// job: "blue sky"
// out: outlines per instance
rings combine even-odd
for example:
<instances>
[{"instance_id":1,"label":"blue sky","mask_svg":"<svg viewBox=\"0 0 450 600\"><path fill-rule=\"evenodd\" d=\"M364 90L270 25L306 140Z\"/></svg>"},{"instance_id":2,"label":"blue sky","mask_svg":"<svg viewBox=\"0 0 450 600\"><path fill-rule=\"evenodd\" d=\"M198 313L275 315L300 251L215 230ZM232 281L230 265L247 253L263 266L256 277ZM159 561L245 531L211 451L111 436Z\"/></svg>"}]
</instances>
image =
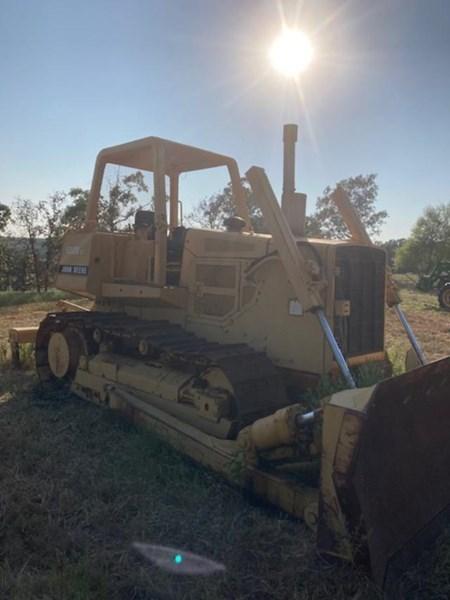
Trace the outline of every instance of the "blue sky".
<instances>
[{"instance_id":1,"label":"blue sky","mask_svg":"<svg viewBox=\"0 0 450 600\"><path fill-rule=\"evenodd\" d=\"M0 0L0 202L10 203L17 195L41 201L50 193L76 186L89 186L95 155L102 147L153 134L233 155L243 171L253 164L264 166L278 194L281 186L281 129L284 122L299 122L300 129L297 190L308 193L310 209L324 187L348 176L375 172L379 174L380 208L386 208L390 216L382 237L405 237L425 206L450 201L450 2L446 0L310 0L286 2L267 0L104 0L50 1ZM282 26L282 14L289 26L296 25L311 35L316 51L315 61L300 80L300 92L268 67L267 48ZM195 182L184 192L187 205L221 187L222 179L213 176Z\"/></svg>"}]
</instances>

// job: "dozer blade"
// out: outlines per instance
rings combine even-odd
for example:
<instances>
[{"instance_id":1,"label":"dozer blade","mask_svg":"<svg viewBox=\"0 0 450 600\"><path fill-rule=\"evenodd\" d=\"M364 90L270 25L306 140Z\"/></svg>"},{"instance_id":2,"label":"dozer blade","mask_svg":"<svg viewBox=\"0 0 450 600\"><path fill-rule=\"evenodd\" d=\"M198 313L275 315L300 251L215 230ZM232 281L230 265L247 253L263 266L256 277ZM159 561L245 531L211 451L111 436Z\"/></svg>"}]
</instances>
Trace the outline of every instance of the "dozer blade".
<instances>
[{"instance_id":1,"label":"dozer blade","mask_svg":"<svg viewBox=\"0 0 450 600\"><path fill-rule=\"evenodd\" d=\"M372 573L376 581L390 595L402 573L412 566L427 544L433 541L440 532L450 514L450 358L446 358L384 381L375 387L367 406L351 478L367 533Z\"/></svg>"}]
</instances>

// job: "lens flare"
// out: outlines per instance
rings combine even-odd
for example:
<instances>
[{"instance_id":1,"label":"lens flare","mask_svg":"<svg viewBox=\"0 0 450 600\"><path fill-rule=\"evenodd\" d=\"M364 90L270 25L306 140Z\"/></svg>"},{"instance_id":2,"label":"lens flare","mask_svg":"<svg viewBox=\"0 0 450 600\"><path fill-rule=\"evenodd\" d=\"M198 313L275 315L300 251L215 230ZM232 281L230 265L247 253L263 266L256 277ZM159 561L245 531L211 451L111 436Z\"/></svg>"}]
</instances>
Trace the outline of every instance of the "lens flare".
<instances>
[{"instance_id":1,"label":"lens flare","mask_svg":"<svg viewBox=\"0 0 450 600\"><path fill-rule=\"evenodd\" d=\"M278 72L287 77L294 78L307 69L313 58L313 48L310 40L306 34L299 30L286 28L273 43L269 51L269 58L272 65Z\"/></svg>"},{"instance_id":2,"label":"lens flare","mask_svg":"<svg viewBox=\"0 0 450 600\"><path fill-rule=\"evenodd\" d=\"M225 572L226 569L224 565L210 559L187 551L183 551L165 546L134 542L131 546L147 559L152 564L167 572L180 575L195 575L206 576Z\"/></svg>"}]
</instances>

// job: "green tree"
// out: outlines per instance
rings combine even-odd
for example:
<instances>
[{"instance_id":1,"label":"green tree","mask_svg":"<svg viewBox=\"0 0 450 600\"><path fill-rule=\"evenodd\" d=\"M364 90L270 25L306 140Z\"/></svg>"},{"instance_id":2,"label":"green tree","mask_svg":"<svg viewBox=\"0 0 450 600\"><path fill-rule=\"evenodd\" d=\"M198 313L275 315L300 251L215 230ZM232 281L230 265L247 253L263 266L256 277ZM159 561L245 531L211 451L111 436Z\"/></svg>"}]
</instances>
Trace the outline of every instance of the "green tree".
<instances>
[{"instance_id":1,"label":"green tree","mask_svg":"<svg viewBox=\"0 0 450 600\"><path fill-rule=\"evenodd\" d=\"M378 235L387 215L387 211L376 211L376 205L378 190L375 173L365 176L361 175L340 181L337 185L343 188L360 216L363 223L372 237ZM349 232L338 211L332 199L333 188L327 187L317 201L315 213L307 216L305 222L305 231L307 236L313 237L345 239L349 236ZM230 183L223 191L202 200L194 210L187 218L190 223L213 229L222 229L224 219L235 214ZM247 200L251 222L256 232L267 232L264 226L263 216L255 201L247 182L244 178L242 181Z\"/></svg>"},{"instance_id":2,"label":"green tree","mask_svg":"<svg viewBox=\"0 0 450 600\"><path fill-rule=\"evenodd\" d=\"M8 240L4 238L0 238L0 289L8 289L9 285L7 274L8 249L8 245L7 244ZM0 203L0 232L3 232L6 228L10 220L11 216L11 212L8 206Z\"/></svg>"},{"instance_id":3,"label":"green tree","mask_svg":"<svg viewBox=\"0 0 450 600\"><path fill-rule=\"evenodd\" d=\"M31 258L28 245L25 239L21 238L15 238L10 236L3 239L0 245L0 289L5 290L10 289L24 291L33 286Z\"/></svg>"},{"instance_id":4,"label":"green tree","mask_svg":"<svg viewBox=\"0 0 450 600\"><path fill-rule=\"evenodd\" d=\"M13 208L13 221L16 228L25 238L28 249L29 260L21 260L22 267L26 268L31 266L35 287L38 292L45 291L54 283L58 259L64 227L62 220L66 198L66 194L62 192L57 192L49 196L48 200L36 203L27 199L18 199ZM25 285L28 278L24 273L21 279ZM9 249L13 249L13 245L10 244Z\"/></svg>"},{"instance_id":5,"label":"green tree","mask_svg":"<svg viewBox=\"0 0 450 600\"><path fill-rule=\"evenodd\" d=\"M411 236L397 252L396 261L396 269L401 272L427 273L434 265L441 260L450 260L450 203L432 207L427 207L422 215L417 221L412 230Z\"/></svg>"},{"instance_id":6,"label":"green tree","mask_svg":"<svg viewBox=\"0 0 450 600\"><path fill-rule=\"evenodd\" d=\"M24 233L26 238L32 265L35 287L37 292L40 293L42 288L42 268L39 249L39 238L42 232L42 225L39 213L38 206L30 200L19 198L16 202L13 209L13 222L15 226L21 229Z\"/></svg>"},{"instance_id":7,"label":"green tree","mask_svg":"<svg viewBox=\"0 0 450 600\"><path fill-rule=\"evenodd\" d=\"M4 231L6 228L10 220L11 216L11 211L9 207L5 205L0 203L0 231Z\"/></svg>"},{"instance_id":8,"label":"green tree","mask_svg":"<svg viewBox=\"0 0 450 600\"><path fill-rule=\"evenodd\" d=\"M148 187L145 182L143 173L139 171L121 177L118 170L114 182L107 181L107 193L99 197L98 218L98 228L103 231L113 232L124 228L139 206L138 194L148 192ZM71 188L66 195L66 199L69 203L64 210L62 217L63 225L70 228L81 228L84 222L88 203L89 191L81 188Z\"/></svg>"},{"instance_id":9,"label":"green tree","mask_svg":"<svg viewBox=\"0 0 450 600\"><path fill-rule=\"evenodd\" d=\"M387 257L387 261L390 267L394 268L396 264L396 257L397 253L401 247L405 244L406 240L405 238L400 238L398 239L391 239L387 241L378 243L377 245L385 250Z\"/></svg>"},{"instance_id":10,"label":"green tree","mask_svg":"<svg viewBox=\"0 0 450 600\"><path fill-rule=\"evenodd\" d=\"M188 223L210 229L224 229L224 223L225 219L236 215L236 212L233 200L231 182L222 191L201 200L195 209L186 218ZM245 178L241 178L241 182L244 192L250 216L250 220L253 227L256 232L263 233L268 232L265 228L262 214L260 210L257 206L251 194L251 190Z\"/></svg>"},{"instance_id":11,"label":"green tree","mask_svg":"<svg viewBox=\"0 0 450 600\"><path fill-rule=\"evenodd\" d=\"M386 211L377 211L376 206L378 195L378 186L376 180L376 173L366 175L360 175L339 181L335 186L342 188L359 215L370 237L376 237L380 232L382 226L388 216ZM319 232L321 237L333 239L347 239L350 234L332 198L334 188L328 186L317 200L315 213L310 217L309 228Z\"/></svg>"},{"instance_id":12,"label":"green tree","mask_svg":"<svg viewBox=\"0 0 450 600\"><path fill-rule=\"evenodd\" d=\"M123 228L138 208L138 198L137 194L143 192L148 192L148 187L145 182L142 172L138 171L126 176L120 177L118 172L114 183L108 182L108 193L106 197L102 196L99 203L99 227L107 231L113 232Z\"/></svg>"},{"instance_id":13,"label":"green tree","mask_svg":"<svg viewBox=\"0 0 450 600\"><path fill-rule=\"evenodd\" d=\"M321 224L319 220L315 214L306 215L305 220L305 236L313 238L323 238L322 228L321 230Z\"/></svg>"},{"instance_id":14,"label":"green tree","mask_svg":"<svg viewBox=\"0 0 450 600\"><path fill-rule=\"evenodd\" d=\"M66 200L66 193L56 192L49 197L48 201L38 203L39 214L42 221L40 232L43 244L43 258L42 279L44 290L47 291L49 285L53 283L56 275L58 259L64 230L64 226L62 221L63 213L63 207Z\"/></svg>"},{"instance_id":15,"label":"green tree","mask_svg":"<svg viewBox=\"0 0 450 600\"><path fill-rule=\"evenodd\" d=\"M62 225L67 228L73 229L77 229L81 228L85 220L88 201L89 191L77 187L75 188L71 188L66 195L66 201L70 203L65 208L61 217Z\"/></svg>"}]
</instances>

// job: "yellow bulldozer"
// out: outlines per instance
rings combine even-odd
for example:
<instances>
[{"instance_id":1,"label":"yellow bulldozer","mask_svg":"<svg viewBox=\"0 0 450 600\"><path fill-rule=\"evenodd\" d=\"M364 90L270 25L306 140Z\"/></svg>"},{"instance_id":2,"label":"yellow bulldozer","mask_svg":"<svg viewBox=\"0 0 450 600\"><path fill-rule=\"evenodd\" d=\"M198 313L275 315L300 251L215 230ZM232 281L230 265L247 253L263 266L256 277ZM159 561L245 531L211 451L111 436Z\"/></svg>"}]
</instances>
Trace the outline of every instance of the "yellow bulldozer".
<instances>
[{"instance_id":1,"label":"yellow bulldozer","mask_svg":"<svg viewBox=\"0 0 450 600\"><path fill-rule=\"evenodd\" d=\"M373 245L342 189L333 196L352 237L345 241L305 238L305 195L295 192L295 153L297 126L284 126L284 178L281 208L263 169L254 166L246 172L253 199L261 211L269 234L254 233L236 160L229 157L153 136L102 150L97 156L84 227L65 233L57 278L57 288L94 300L94 309L48 314L39 327L36 342L36 365L43 384L64 383L78 396L123 412L131 419L150 428L183 453L300 519L316 530L318 551L352 561L366 556L377 584L389 589L443 525L450 503L450 358L428 364L404 316L386 266L385 251ZM220 231L186 227L180 222L179 178L183 173L225 166L231 183L234 212ZM99 231L97 220L100 192L107 164L152 172L154 210L137 210L131 230L112 233ZM396 309L410 339L418 368L370 387L357 388L354 373L361 365L377 363L390 375L384 342L385 302ZM315 387L324 376L344 379L347 388L311 405L305 392Z\"/></svg>"}]
</instances>

